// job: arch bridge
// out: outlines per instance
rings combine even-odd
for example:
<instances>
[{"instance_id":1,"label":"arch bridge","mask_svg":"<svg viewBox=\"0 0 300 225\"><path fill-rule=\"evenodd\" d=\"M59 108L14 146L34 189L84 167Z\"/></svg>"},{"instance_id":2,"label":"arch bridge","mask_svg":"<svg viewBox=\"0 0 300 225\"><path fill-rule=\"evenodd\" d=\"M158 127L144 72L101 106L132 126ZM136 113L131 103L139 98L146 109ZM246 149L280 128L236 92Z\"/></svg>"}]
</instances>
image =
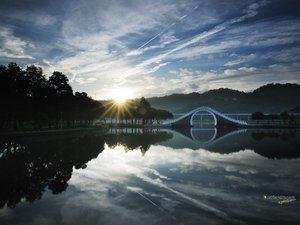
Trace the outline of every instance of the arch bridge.
<instances>
[{"instance_id":1,"label":"arch bridge","mask_svg":"<svg viewBox=\"0 0 300 225\"><path fill-rule=\"evenodd\" d=\"M212 116L214 120L214 126L217 127L234 127L245 126L249 126L249 124L245 121L234 119L220 112L209 107L203 106L195 109L177 118L172 120L164 121L162 124L166 126L186 126L193 127L193 120L195 115L200 112L206 112L212 115Z\"/></svg>"}]
</instances>

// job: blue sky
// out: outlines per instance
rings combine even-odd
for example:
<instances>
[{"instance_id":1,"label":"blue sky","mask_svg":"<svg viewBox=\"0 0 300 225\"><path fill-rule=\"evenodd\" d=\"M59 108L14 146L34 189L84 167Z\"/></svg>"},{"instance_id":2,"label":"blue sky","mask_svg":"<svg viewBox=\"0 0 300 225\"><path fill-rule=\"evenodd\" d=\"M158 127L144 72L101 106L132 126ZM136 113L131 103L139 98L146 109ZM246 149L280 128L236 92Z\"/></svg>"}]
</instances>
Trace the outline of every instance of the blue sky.
<instances>
[{"instance_id":1,"label":"blue sky","mask_svg":"<svg viewBox=\"0 0 300 225\"><path fill-rule=\"evenodd\" d=\"M264 84L273 82L280 83L293 82L300 83L300 2L296 0L200 0L196 1L174 0L144 1L132 0L115 1L103 0L43 0L0 0L0 64L16 62L22 67L31 64L40 65L44 70L45 74L49 75L54 71L64 72L69 78L74 91L84 91L94 98L105 99L113 97L116 93L136 97L160 96L175 93L201 92L212 89L224 87L246 91L250 91Z\"/></svg>"}]
</instances>

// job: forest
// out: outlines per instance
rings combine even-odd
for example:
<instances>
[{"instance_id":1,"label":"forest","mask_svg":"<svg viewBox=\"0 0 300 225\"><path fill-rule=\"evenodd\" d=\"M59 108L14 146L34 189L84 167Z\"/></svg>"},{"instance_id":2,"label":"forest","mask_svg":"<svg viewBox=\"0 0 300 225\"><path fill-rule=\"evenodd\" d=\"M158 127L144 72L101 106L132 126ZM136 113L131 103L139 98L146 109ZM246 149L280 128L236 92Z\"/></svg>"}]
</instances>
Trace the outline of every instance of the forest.
<instances>
[{"instance_id":1,"label":"forest","mask_svg":"<svg viewBox=\"0 0 300 225\"><path fill-rule=\"evenodd\" d=\"M145 98L129 100L120 106L111 100L105 107L100 101L92 99L86 92L76 92L74 93L67 76L61 72L55 71L49 76L44 74L43 69L34 65L30 65L23 69L15 63L10 63L6 66L0 64L0 100L1 104L0 119L0 129L4 130L53 129L87 126L91 126L95 124L95 120L101 123L127 124L136 125L152 124L155 120L158 124L161 119L173 118L173 115L167 111L153 108Z\"/></svg>"}]
</instances>

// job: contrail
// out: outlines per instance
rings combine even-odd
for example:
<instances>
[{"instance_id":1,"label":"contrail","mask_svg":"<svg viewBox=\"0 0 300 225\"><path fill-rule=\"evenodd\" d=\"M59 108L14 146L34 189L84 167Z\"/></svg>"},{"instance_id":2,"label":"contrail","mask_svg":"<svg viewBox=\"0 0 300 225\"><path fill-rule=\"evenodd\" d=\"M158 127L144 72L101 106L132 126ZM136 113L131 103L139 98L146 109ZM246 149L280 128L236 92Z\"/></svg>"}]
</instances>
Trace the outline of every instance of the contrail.
<instances>
[{"instance_id":1,"label":"contrail","mask_svg":"<svg viewBox=\"0 0 300 225\"><path fill-rule=\"evenodd\" d=\"M209 205L190 197L187 195L176 190L161 182L158 182L143 174L138 174L140 175L136 175L136 176L144 181L167 190L188 201L191 202L198 207L208 212L210 212L221 218L234 223L239 224L244 224L243 222L230 217L227 213L214 207ZM153 204L157 206L155 203ZM151 199L150 202L152 202Z\"/></svg>"},{"instance_id":2,"label":"contrail","mask_svg":"<svg viewBox=\"0 0 300 225\"><path fill-rule=\"evenodd\" d=\"M165 29L159 33L149 40L142 45L136 50L138 50L142 48L158 37L162 34L168 29L171 27L169 25L169 27Z\"/></svg>"},{"instance_id":3,"label":"contrail","mask_svg":"<svg viewBox=\"0 0 300 225\"><path fill-rule=\"evenodd\" d=\"M267 1L263 1L259 4L252 4L246 8L244 15L234 18L230 20L217 25L211 29L203 32L194 36L187 41L168 51L162 54L156 56L145 61L140 64L141 66L145 66L162 61L165 58L173 53L183 49L202 40L226 29L230 26L234 24L242 22L247 19L253 17L258 14L257 13L257 9L264 6L270 2Z\"/></svg>"},{"instance_id":4,"label":"contrail","mask_svg":"<svg viewBox=\"0 0 300 225\"><path fill-rule=\"evenodd\" d=\"M182 16L170 25L164 29L159 33L143 44L136 50L138 50L144 47L151 42L156 39L156 38L160 36L166 31L175 25L179 22L183 20L184 18L188 16L188 14L187 14L186 14ZM194 11L200 6L198 5L199 6L195 6L191 12L189 14L190 14Z\"/></svg>"},{"instance_id":5,"label":"contrail","mask_svg":"<svg viewBox=\"0 0 300 225\"><path fill-rule=\"evenodd\" d=\"M127 187L128 189L136 193L149 202L156 207L161 211L165 213L170 216L171 216L172 219L176 220L176 217L171 214L167 211L158 205L150 199L139 192L133 189L134 188Z\"/></svg>"},{"instance_id":6,"label":"contrail","mask_svg":"<svg viewBox=\"0 0 300 225\"><path fill-rule=\"evenodd\" d=\"M162 211L164 211L164 209L159 206L151 200L139 192L131 189L133 191L138 194L143 198L145 199L153 205L160 209Z\"/></svg>"}]
</instances>

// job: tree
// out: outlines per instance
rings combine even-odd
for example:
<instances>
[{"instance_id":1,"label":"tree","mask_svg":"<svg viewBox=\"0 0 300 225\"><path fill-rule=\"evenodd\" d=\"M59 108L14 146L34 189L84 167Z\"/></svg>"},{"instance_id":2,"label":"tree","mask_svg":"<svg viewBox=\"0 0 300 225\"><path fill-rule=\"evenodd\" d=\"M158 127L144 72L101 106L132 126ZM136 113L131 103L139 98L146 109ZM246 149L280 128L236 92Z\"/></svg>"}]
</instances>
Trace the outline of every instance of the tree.
<instances>
[{"instance_id":1,"label":"tree","mask_svg":"<svg viewBox=\"0 0 300 225\"><path fill-rule=\"evenodd\" d=\"M53 88L55 90L55 94L58 96L71 96L73 93L72 87L68 84L68 80L67 76L60 72L54 71L56 72L53 72L52 76L49 77L49 81L48 82L49 86Z\"/></svg>"},{"instance_id":2,"label":"tree","mask_svg":"<svg viewBox=\"0 0 300 225\"><path fill-rule=\"evenodd\" d=\"M27 66L26 70L24 73L24 80L23 84L28 88L27 93L27 98L29 102L30 103L26 103L28 107L26 111L29 112L34 122L34 127L37 128L41 128L43 122L47 120L46 106L47 104L47 83L46 78L41 68L34 65L30 65L32 66Z\"/></svg>"},{"instance_id":3,"label":"tree","mask_svg":"<svg viewBox=\"0 0 300 225\"><path fill-rule=\"evenodd\" d=\"M74 95L72 88L69 83L68 77L63 73L56 71L47 79L43 72L42 68L33 65L27 66L25 70L21 68L15 63L11 63L7 66L0 66L0 101L1 105L0 118L0 128L16 129L23 128L23 121L26 129L34 128L35 129L43 129L47 124L50 129L54 123L56 128L75 125L80 121L80 126L82 121L86 124L90 124L93 120L107 117L120 119L128 121L130 119L132 125L134 119L142 119L144 125L146 121L152 123L154 119L158 120L173 117L169 112L152 108L150 104L144 97L139 100L131 100L122 105L111 104L107 106L106 110L100 102L93 99L84 92L76 92Z\"/></svg>"},{"instance_id":4,"label":"tree","mask_svg":"<svg viewBox=\"0 0 300 225\"><path fill-rule=\"evenodd\" d=\"M137 108L139 115L139 117L142 118L142 123L145 124L147 120L151 118L151 106L149 102L143 97L142 97L140 101L138 109Z\"/></svg>"},{"instance_id":5,"label":"tree","mask_svg":"<svg viewBox=\"0 0 300 225\"><path fill-rule=\"evenodd\" d=\"M50 100L53 106L54 106L52 110L52 117L53 117L55 121L56 127L63 126L63 121L67 121L67 125L70 126L70 121L72 113L72 105L73 91L71 86L69 85L67 76L60 72L55 71L49 78L48 83L50 96Z\"/></svg>"},{"instance_id":6,"label":"tree","mask_svg":"<svg viewBox=\"0 0 300 225\"><path fill-rule=\"evenodd\" d=\"M262 112L255 112L251 115L251 119L254 120L262 120L266 117L265 116Z\"/></svg>"},{"instance_id":7,"label":"tree","mask_svg":"<svg viewBox=\"0 0 300 225\"><path fill-rule=\"evenodd\" d=\"M289 118L289 114L287 112L284 112L280 113L280 118L283 120L288 120Z\"/></svg>"}]
</instances>

